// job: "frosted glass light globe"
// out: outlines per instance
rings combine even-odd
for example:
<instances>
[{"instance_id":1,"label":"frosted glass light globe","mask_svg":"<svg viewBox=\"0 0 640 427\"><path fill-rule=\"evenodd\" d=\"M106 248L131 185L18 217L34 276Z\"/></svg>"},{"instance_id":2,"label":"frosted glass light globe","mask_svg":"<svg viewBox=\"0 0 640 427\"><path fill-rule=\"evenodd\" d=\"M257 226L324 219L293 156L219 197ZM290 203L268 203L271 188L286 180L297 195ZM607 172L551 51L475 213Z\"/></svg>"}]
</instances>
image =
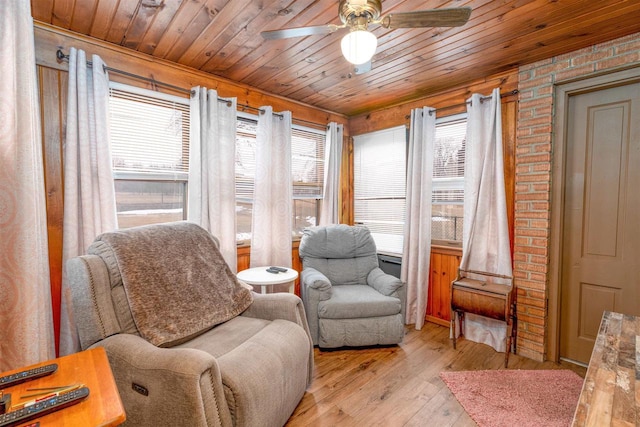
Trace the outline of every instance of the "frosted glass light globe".
<instances>
[{"instance_id":1,"label":"frosted glass light globe","mask_svg":"<svg viewBox=\"0 0 640 427\"><path fill-rule=\"evenodd\" d=\"M350 32L344 36L341 42L341 47L344 57L351 63L357 65L363 64L371 60L377 48L377 38L373 33L363 30L356 30Z\"/></svg>"}]
</instances>

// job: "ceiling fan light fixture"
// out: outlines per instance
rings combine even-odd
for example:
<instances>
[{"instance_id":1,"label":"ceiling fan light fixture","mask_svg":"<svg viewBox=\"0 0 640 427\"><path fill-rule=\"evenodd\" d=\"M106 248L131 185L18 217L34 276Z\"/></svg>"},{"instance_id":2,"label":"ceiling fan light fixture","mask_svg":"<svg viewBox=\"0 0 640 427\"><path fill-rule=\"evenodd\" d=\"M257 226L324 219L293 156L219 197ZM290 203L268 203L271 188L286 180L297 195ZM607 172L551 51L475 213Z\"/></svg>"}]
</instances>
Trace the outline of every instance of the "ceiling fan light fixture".
<instances>
[{"instance_id":1,"label":"ceiling fan light fixture","mask_svg":"<svg viewBox=\"0 0 640 427\"><path fill-rule=\"evenodd\" d=\"M342 38L341 45L342 52L347 61L355 65L360 65L369 62L375 53L377 48L377 39L375 35L367 30L358 29L348 33Z\"/></svg>"}]
</instances>

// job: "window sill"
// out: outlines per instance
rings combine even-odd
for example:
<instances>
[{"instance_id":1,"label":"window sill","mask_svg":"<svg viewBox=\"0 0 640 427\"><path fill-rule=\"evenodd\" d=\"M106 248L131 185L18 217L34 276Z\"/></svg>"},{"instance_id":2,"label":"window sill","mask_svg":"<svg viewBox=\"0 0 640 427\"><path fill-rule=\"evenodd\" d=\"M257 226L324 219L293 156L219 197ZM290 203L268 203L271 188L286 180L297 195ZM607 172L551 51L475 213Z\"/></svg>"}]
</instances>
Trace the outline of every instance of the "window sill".
<instances>
[{"instance_id":1,"label":"window sill","mask_svg":"<svg viewBox=\"0 0 640 427\"><path fill-rule=\"evenodd\" d=\"M250 248L251 246L251 242L250 240L248 241L237 241L236 244L238 249L246 248ZM301 237L295 237L292 239L292 243L294 248L298 247Z\"/></svg>"}]
</instances>

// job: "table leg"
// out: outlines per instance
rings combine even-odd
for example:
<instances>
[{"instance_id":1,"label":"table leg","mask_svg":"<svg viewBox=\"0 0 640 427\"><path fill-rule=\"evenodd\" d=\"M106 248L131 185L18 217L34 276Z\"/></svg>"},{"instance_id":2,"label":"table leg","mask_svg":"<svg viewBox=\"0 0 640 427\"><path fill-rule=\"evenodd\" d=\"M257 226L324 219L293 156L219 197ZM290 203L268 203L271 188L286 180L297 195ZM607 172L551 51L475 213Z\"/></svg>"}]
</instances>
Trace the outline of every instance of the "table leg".
<instances>
[{"instance_id":1,"label":"table leg","mask_svg":"<svg viewBox=\"0 0 640 427\"><path fill-rule=\"evenodd\" d=\"M261 289L261 294L266 294L267 292L267 285L260 285Z\"/></svg>"}]
</instances>

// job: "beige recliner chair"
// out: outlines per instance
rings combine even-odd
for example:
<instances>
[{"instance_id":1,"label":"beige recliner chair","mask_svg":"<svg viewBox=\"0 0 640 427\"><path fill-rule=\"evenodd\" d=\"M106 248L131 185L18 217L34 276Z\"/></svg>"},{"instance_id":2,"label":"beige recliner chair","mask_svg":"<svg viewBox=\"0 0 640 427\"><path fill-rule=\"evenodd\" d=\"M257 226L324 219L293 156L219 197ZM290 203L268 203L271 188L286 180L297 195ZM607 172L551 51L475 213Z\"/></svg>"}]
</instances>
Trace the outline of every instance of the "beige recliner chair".
<instances>
[{"instance_id":1,"label":"beige recliner chair","mask_svg":"<svg viewBox=\"0 0 640 427\"><path fill-rule=\"evenodd\" d=\"M283 293L264 295L254 293L231 272L219 252L216 240L204 229L188 222L175 222L115 231L98 236L86 255L69 260L66 267L72 291L74 316L83 350L97 345L105 348L126 412L127 424L138 426L277 426L285 424L301 399L312 378L313 364L313 348L301 300L294 295Z\"/></svg>"}]
</instances>

